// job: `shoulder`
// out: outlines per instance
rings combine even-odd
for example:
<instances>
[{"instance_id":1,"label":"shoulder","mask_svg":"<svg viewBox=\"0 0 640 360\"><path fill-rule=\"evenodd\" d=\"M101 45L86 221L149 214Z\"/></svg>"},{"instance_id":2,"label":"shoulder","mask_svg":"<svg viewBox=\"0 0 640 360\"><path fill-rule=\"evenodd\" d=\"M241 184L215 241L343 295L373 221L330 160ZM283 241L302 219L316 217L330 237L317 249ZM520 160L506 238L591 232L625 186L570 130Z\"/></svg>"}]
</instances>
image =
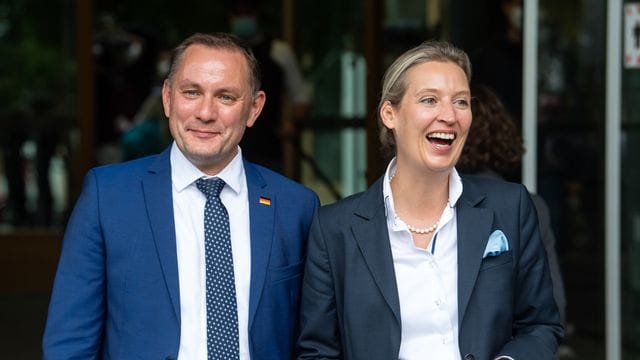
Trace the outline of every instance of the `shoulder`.
<instances>
[{"instance_id":1,"label":"shoulder","mask_svg":"<svg viewBox=\"0 0 640 360\"><path fill-rule=\"evenodd\" d=\"M537 194L533 193L531 193L531 198L538 212L541 213L548 214L549 212L549 208L546 202L542 197Z\"/></svg>"},{"instance_id":2,"label":"shoulder","mask_svg":"<svg viewBox=\"0 0 640 360\"><path fill-rule=\"evenodd\" d=\"M526 190L523 184L506 181L498 178L489 177L478 175L462 175L461 178L463 185L463 193L468 193L475 194L479 192L485 193L487 195L497 195L507 193L511 194L512 193L516 194Z\"/></svg>"},{"instance_id":3,"label":"shoulder","mask_svg":"<svg viewBox=\"0 0 640 360\"><path fill-rule=\"evenodd\" d=\"M526 208L533 207L529 193L524 185L519 183L509 182L504 180L472 175L465 175L461 177L463 185L463 192L460 200L465 202L474 206L478 203L481 207L497 209L517 209L521 207Z\"/></svg>"},{"instance_id":4,"label":"shoulder","mask_svg":"<svg viewBox=\"0 0 640 360\"><path fill-rule=\"evenodd\" d=\"M283 194L293 196L300 196L317 198L315 192L309 188L281 174L257 164L251 162L245 161L244 164L248 181L264 181L265 184L271 188L278 194Z\"/></svg>"},{"instance_id":5,"label":"shoulder","mask_svg":"<svg viewBox=\"0 0 640 360\"><path fill-rule=\"evenodd\" d=\"M85 199L84 204L88 206L95 206L104 201L110 205L117 204L129 204L141 199L137 198L143 194L143 180L154 168L158 162L158 156L151 156L143 158L121 163L100 166L90 169L85 176L80 197ZM166 165L167 170L164 179L160 184L167 184L168 191L171 191L170 183L170 166L168 161ZM122 205L117 205L112 208L122 208ZM95 198L99 199L97 204Z\"/></svg>"},{"instance_id":6,"label":"shoulder","mask_svg":"<svg viewBox=\"0 0 640 360\"><path fill-rule=\"evenodd\" d=\"M106 165L95 167L89 171L97 177L103 179L135 179L139 178L150 170L153 164L158 162L160 155L154 155L119 163ZM167 168L169 168L169 164L167 162Z\"/></svg>"},{"instance_id":7,"label":"shoulder","mask_svg":"<svg viewBox=\"0 0 640 360\"><path fill-rule=\"evenodd\" d=\"M353 213L359 208L363 198L365 192L359 192L361 193L354 194L330 204L323 205L320 209L320 214L324 216L338 215L339 216L343 214L349 213Z\"/></svg>"},{"instance_id":8,"label":"shoulder","mask_svg":"<svg viewBox=\"0 0 640 360\"><path fill-rule=\"evenodd\" d=\"M384 211L384 203L382 191L382 182L378 179L370 188L365 191L349 196L334 203L322 206L319 211L319 217L326 219L331 219L332 221L341 222L351 218L347 215L354 215L364 219L369 219L374 218L378 211Z\"/></svg>"}]
</instances>

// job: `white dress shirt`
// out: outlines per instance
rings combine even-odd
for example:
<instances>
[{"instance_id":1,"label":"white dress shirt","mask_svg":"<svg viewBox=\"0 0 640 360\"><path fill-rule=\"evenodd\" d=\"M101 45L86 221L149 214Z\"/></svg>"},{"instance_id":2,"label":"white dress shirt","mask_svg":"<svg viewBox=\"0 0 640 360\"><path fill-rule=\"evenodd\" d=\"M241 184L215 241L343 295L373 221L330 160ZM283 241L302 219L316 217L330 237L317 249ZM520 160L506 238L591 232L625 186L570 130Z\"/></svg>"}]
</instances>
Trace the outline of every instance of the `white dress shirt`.
<instances>
[{"instance_id":1,"label":"white dress shirt","mask_svg":"<svg viewBox=\"0 0 640 360\"><path fill-rule=\"evenodd\" d=\"M390 185L390 179L396 170L396 162L394 158L388 166L383 182L383 192L387 222L400 304L401 324L401 342L399 360L425 359L425 353L429 354L428 358L448 360L461 360L458 342L457 259L457 230L455 205L462 192L462 181L454 168L449 177L449 199L434 233L434 237L427 249L422 249L415 246L410 232L406 224L395 216L394 200Z\"/></svg>"},{"instance_id":2,"label":"white dress shirt","mask_svg":"<svg viewBox=\"0 0 640 360\"><path fill-rule=\"evenodd\" d=\"M196 187L195 181L200 178L211 178L199 170L183 155L174 142L171 150L172 188L179 281L181 326L178 360L207 359L206 273L204 243L204 208L206 201L205 195ZM240 148L238 154L217 176L227 182L220 195L221 199L229 215L233 262L238 312L239 340L240 360L249 360L248 331L248 316L251 261L250 246L250 232L247 183Z\"/></svg>"}]
</instances>

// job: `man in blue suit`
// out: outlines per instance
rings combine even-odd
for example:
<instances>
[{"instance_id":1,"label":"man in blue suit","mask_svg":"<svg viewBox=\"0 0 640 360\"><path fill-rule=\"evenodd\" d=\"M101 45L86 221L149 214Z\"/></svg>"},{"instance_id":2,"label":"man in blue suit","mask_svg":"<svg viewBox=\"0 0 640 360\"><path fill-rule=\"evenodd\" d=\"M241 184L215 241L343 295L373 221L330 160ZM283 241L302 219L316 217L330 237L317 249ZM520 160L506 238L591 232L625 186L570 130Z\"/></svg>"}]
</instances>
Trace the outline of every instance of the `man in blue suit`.
<instances>
[{"instance_id":1,"label":"man in blue suit","mask_svg":"<svg viewBox=\"0 0 640 360\"><path fill-rule=\"evenodd\" d=\"M162 91L163 104L174 143L161 154L125 163L93 169L86 176L84 187L68 224L52 295L43 343L44 359L98 358L113 359L290 359L293 353L300 293L301 277L308 229L319 200L313 192L271 171L245 161L238 145L246 128L253 125L263 107L266 96L260 89L257 63L251 52L231 36L224 34L194 34L175 49L169 74ZM199 185L202 179L223 179L219 197L228 215L228 230L232 261L231 292L235 292L233 311L225 312L220 302L211 301L210 285L221 276L211 277L212 257L205 247L212 235L204 231L208 201ZM210 346L220 331L207 323L212 311L232 314L233 355L215 355Z\"/></svg>"}]
</instances>

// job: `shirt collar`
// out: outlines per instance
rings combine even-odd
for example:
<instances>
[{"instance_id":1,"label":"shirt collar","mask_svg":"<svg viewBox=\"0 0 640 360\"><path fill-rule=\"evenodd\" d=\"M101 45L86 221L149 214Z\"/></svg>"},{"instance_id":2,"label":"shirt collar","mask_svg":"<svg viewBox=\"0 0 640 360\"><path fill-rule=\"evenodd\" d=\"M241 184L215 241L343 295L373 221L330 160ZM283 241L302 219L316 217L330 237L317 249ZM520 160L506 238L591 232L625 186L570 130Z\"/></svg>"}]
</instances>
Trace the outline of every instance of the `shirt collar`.
<instances>
[{"instance_id":1,"label":"shirt collar","mask_svg":"<svg viewBox=\"0 0 640 360\"><path fill-rule=\"evenodd\" d=\"M242 158L242 154L240 146L236 155L229 164L214 176L207 175L198 169L194 164L189 161L178 147L174 141L171 150L170 158L172 173L172 179L173 185L176 191L180 192L200 178L208 178L217 177L222 179L236 194L240 193L243 189L244 184L243 180L245 173Z\"/></svg>"},{"instance_id":2,"label":"shirt collar","mask_svg":"<svg viewBox=\"0 0 640 360\"><path fill-rule=\"evenodd\" d=\"M394 157L387 167L383 180L383 196L385 203L385 214L388 220L393 222L395 225L395 211L392 191L391 190L390 181L396 172L396 158ZM448 205L450 208L454 208L462 193L463 187L461 179L458 172L454 167L450 173L449 178L449 194Z\"/></svg>"}]
</instances>

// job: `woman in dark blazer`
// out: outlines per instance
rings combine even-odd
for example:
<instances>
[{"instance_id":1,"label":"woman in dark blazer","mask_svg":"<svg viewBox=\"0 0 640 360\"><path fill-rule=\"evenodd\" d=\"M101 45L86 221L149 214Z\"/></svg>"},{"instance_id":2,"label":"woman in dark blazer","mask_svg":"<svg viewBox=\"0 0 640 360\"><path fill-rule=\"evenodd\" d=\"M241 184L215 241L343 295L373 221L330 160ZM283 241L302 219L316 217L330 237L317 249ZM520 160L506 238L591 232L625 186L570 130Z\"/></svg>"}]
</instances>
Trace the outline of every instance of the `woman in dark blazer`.
<instances>
[{"instance_id":1,"label":"woman in dark blazer","mask_svg":"<svg viewBox=\"0 0 640 360\"><path fill-rule=\"evenodd\" d=\"M444 42L426 42L402 54L385 73L378 111L381 143L394 155L384 175L366 191L320 209L312 225L303 288L298 359L439 359L489 360L494 359L539 360L552 359L563 333L555 303L544 249L540 240L536 215L528 192L522 185L475 177L460 177L454 167L460 155L472 121L469 84L471 69L467 54Z\"/></svg>"}]
</instances>

